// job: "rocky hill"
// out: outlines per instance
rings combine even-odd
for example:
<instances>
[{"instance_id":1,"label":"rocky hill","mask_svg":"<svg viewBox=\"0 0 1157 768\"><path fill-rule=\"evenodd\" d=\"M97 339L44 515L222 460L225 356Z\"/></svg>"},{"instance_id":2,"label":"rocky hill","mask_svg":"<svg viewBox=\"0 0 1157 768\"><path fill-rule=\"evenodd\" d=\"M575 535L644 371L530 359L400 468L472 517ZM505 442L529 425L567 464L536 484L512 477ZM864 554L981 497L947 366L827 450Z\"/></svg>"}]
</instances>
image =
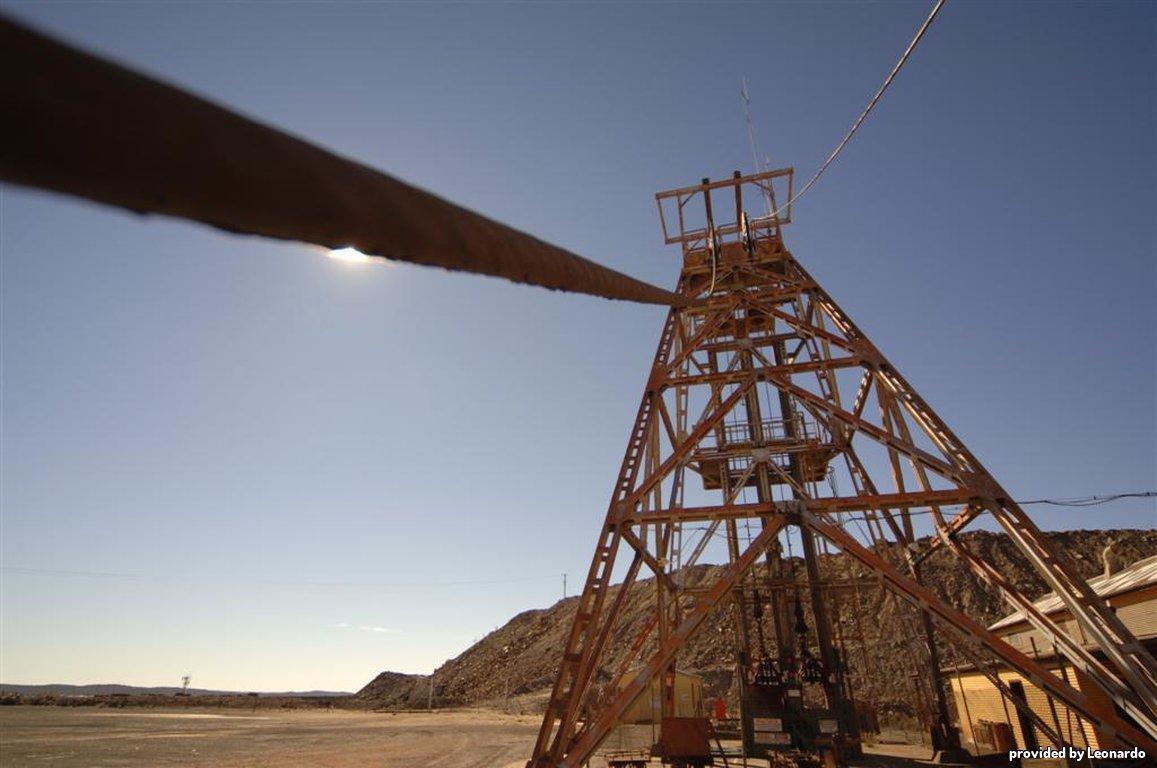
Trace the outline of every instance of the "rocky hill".
<instances>
[{"instance_id":1,"label":"rocky hill","mask_svg":"<svg viewBox=\"0 0 1157 768\"><path fill-rule=\"evenodd\" d=\"M457 657L446 662L433 673L435 706L457 706L487 703L527 711L539 711L548 694L579 599L572 596L548 608L522 612ZM886 709L904 710L918 697L911 689L914 637L913 610L905 604L884 597L880 589L871 586L840 598L832 605L834 634L843 639L858 697ZM1124 565L1157 553L1157 530L1082 530L1049 534L1070 556L1084 576L1091 577L1103 572L1102 551L1113 542L1113 557ZM1008 612L1000 599L948 554L940 551L924 564L924 583L970 615L989 624ZM730 611L717 611L680 656L678 666L703 676L709 695L733 694ZM1005 535L979 531L961 536L975 554L990 563L1034 599L1048 590ZM430 689L428 677L383 672L356 695L365 705L381 708L426 707ZM599 671L601 680L609 679L654 608L653 580L639 581L626 603L623 619L608 641L607 665ZM821 573L832 578L863 579L867 571L841 554L821 556ZM702 582L719 566L697 566L682 573L686 584ZM607 597L609 601L619 591L616 585Z\"/></svg>"},{"instance_id":2,"label":"rocky hill","mask_svg":"<svg viewBox=\"0 0 1157 768\"><path fill-rule=\"evenodd\" d=\"M370 706L380 709L403 709L430 704L428 677L430 676L383 671L372 680L356 694L356 698ZM423 687L427 695L426 700L420 700Z\"/></svg>"}]
</instances>

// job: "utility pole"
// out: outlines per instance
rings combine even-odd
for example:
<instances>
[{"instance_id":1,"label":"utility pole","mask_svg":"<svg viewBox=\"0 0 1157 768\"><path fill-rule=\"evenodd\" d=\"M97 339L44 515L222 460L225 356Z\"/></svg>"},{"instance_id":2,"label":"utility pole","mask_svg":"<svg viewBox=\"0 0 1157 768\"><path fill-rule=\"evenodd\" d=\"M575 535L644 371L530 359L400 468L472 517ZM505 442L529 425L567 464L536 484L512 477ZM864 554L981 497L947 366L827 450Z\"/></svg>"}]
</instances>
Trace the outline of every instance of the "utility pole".
<instances>
[{"instance_id":1,"label":"utility pole","mask_svg":"<svg viewBox=\"0 0 1157 768\"><path fill-rule=\"evenodd\" d=\"M562 573L563 599L565 599L567 595L567 573Z\"/></svg>"}]
</instances>

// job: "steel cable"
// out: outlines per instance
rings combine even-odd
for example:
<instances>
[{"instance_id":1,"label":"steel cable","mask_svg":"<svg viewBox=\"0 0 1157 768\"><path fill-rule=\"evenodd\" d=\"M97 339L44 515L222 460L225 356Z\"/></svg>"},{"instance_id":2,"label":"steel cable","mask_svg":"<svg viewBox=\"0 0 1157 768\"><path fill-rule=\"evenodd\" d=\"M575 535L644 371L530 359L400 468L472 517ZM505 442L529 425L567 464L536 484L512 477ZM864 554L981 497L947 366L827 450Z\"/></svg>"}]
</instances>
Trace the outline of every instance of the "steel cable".
<instances>
[{"instance_id":1,"label":"steel cable","mask_svg":"<svg viewBox=\"0 0 1157 768\"><path fill-rule=\"evenodd\" d=\"M842 151L879 101L910 56L947 0L937 0L929 15L916 34L881 86L840 142L803 188L783 205L775 210L769 218L777 217L783 211L788 209L806 193L810 190Z\"/></svg>"}]
</instances>

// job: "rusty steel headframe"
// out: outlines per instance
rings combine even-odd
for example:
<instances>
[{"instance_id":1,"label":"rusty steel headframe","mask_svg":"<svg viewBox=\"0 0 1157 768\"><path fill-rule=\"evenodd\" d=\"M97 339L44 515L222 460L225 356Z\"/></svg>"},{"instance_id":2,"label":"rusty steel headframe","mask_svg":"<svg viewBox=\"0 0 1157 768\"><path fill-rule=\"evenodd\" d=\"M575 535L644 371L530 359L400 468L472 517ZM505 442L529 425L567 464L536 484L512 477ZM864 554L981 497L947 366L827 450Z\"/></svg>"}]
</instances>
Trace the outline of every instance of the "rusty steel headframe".
<instances>
[{"instance_id":1,"label":"rusty steel headframe","mask_svg":"<svg viewBox=\"0 0 1157 768\"><path fill-rule=\"evenodd\" d=\"M779 231L786 218L748 216L742 192L770 199L776 179L791 188L790 168L677 189L657 194L666 242L682 246L682 271L678 286L690 303L668 313L589 568L528 768L574 768L586 764L632 704L655 685L652 703L664 718L674 713L673 673L681 651L715 611L729 611L741 700L754 648L764 655L764 624L771 623L779 660L799 647L825 649L827 598L818 568L802 576L782 555L789 531L802 543L805 565L814 561L814 541L837 549L870 575L871 588L902 608L888 632L905 646L914 667L912 700L927 703L948 748L953 737L937 647L941 642L980 669L1007 702L1057 745L1066 737L1011 692L995 669L1000 664L1034 686L1055 710L1087 723L1108 741L1157 750L1157 663L1101 596L1091 589L1062 550L1044 534L923 398L787 249ZM1038 658L921 583L920 562L938 549L983 581L1026 620L1055 654L1089 681L1077 689ZM958 534L981 514L994 523L1065 606L1065 616L1044 613L996 567L977 556ZM611 658L611 639L628 626L624 608L645 567L654 575L647 619L622 657ZM810 591L815 641L800 642L788 606ZM685 578L718 535L716 555L725 565L711 575ZM824 691L830 710L840 671L834 660L824 660ZM915 518L927 514L937 536L919 541Z\"/></svg>"},{"instance_id":2,"label":"rusty steel headframe","mask_svg":"<svg viewBox=\"0 0 1157 768\"><path fill-rule=\"evenodd\" d=\"M629 301L665 305L681 304L680 296L605 267L369 168L142 74L65 45L0 16L0 95L6 114L0 125L0 180L55 191L144 213L162 214L201 222L232 232L310 243L331 248L354 247L365 254L505 278L514 282Z\"/></svg>"}]
</instances>

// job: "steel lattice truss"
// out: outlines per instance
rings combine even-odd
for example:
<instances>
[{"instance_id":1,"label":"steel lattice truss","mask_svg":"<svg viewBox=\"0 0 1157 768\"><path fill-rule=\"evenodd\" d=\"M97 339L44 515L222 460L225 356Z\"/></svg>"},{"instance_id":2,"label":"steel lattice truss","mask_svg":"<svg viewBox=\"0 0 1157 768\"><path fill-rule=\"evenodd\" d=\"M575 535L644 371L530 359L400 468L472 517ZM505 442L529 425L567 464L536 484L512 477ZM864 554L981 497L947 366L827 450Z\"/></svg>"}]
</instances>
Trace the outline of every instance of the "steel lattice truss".
<instances>
[{"instance_id":1,"label":"steel lattice truss","mask_svg":"<svg viewBox=\"0 0 1157 768\"><path fill-rule=\"evenodd\" d=\"M684 263L677 291L693 301L669 312L531 761L530 766L578 766L588 759L631 704L656 679L670 679L678 653L714 610L733 607L745 583L775 576L785 525L826 541L874 573L889 592L917 608L927 628L977 664L1007 694L993 663L1006 665L1103 732L1151 751L1157 746L1157 671L1152 658L961 441L784 246L780 233L791 212L752 218L744 212L742 190L755 191L773 211L776 183L790 185L791 170L779 170L657 194L666 241L682 245ZM919 583L920 564L933 550L945 549L1002 595L1073 665L1104 690L1127 717L1093 708L1085 695ZM956 535L980 515L989 515L1058 596L1098 654L1071 636L990 565L969 552ZM622 685L625 661L610 684L594 684L625 599L644 567L655 574L655 616L631 648L641 666L629 684ZM679 569L694 564L717 540L726 540L726 565L712 583L685 590ZM917 545L915 516L935 521L932 544ZM1040 730L1059 744L1062 737L1024 706ZM883 545L904 551L906 559L885 558ZM613 571L624 585L609 599ZM667 215L676 214L678 232L668 231Z\"/></svg>"}]
</instances>

